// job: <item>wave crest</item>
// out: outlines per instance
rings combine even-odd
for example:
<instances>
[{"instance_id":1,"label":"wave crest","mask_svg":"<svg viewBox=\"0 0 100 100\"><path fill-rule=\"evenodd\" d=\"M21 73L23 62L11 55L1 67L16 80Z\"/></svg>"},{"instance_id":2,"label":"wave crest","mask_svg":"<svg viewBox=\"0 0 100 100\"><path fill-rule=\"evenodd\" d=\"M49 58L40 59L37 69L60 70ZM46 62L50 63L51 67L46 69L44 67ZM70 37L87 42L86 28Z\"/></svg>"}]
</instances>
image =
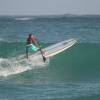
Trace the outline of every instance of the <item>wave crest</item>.
<instances>
[{"instance_id":1,"label":"wave crest","mask_svg":"<svg viewBox=\"0 0 100 100\"><path fill-rule=\"evenodd\" d=\"M49 58L46 63L43 62L41 58L42 57L35 57L32 59L26 60L28 59L24 58L23 59L24 55L21 56L19 56L14 58L8 59L4 58L0 58L0 76L4 76L4 77L12 75L17 74L24 72L28 70L36 69L40 68L45 67L48 65L49 61Z\"/></svg>"}]
</instances>

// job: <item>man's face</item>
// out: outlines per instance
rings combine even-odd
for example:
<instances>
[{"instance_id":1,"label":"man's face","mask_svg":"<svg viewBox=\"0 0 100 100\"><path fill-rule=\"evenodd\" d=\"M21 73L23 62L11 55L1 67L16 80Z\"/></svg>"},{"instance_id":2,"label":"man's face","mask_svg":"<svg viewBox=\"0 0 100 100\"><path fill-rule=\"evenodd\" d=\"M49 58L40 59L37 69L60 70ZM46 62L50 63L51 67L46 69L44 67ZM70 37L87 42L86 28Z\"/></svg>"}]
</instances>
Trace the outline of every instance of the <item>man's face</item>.
<instances>
[{"instance_id":1,"label":"man's face","mask_svg":"<svg viewBox=\"0 0 100 100\"><path fill-rule=\"evenodd\" d=\"M35 36L31 35L31 39L32 38Z\"/></svg>"}]
</instances>

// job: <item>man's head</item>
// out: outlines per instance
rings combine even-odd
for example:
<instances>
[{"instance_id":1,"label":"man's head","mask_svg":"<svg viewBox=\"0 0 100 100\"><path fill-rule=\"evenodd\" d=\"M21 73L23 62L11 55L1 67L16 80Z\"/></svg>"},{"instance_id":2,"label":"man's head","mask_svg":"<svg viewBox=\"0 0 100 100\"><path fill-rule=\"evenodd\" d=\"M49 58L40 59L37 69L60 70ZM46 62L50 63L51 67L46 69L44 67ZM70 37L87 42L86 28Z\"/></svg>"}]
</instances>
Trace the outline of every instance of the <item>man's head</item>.
<instances>
[{"instance_id":1,"label":"man's head","mask_svg":"<svg viewBox=\"0 0 100 100\"><path fill-rule=\"evenodd\" d=\"M30 32L29 37L33 37L33 34L31 33Z\"/></svg>"}]
</instances>

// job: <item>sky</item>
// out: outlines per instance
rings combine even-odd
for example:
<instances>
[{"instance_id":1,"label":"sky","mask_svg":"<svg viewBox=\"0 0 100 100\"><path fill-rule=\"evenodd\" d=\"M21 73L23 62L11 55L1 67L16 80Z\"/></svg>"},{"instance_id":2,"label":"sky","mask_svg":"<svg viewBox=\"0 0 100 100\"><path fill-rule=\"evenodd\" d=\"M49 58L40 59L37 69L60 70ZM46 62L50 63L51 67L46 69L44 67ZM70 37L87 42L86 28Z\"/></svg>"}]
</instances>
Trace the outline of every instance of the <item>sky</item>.
<instances>
[{"instance_id":1,"label":"sky","mask_svg":"<svg viewBox=\"0 0 100 100\"><path fill-rule=\"evenodd\" d=\"M97 14L95 15L99 14L100 16L100 0L0 0L0 15L52 15L67 14Z\"/></svg>"}]
</instances>

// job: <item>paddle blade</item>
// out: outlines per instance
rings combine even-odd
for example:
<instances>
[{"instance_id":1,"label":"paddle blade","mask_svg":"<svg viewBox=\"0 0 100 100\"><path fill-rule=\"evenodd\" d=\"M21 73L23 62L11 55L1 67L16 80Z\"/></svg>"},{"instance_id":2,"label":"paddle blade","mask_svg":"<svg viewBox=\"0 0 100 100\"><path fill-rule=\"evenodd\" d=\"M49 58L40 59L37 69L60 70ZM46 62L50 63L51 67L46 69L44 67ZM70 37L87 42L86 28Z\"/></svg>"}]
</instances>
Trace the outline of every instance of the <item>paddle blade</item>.
<instances>
[{"instance_id":1,"label":"paddle blade","mask_svg":"<svg viewBox=\"0 0 100 100\"><path fill-rule=\"evenodd\" d=\"M43 55L43 60L45 63L46 59Z\"/></svg>"}]
</instances>

